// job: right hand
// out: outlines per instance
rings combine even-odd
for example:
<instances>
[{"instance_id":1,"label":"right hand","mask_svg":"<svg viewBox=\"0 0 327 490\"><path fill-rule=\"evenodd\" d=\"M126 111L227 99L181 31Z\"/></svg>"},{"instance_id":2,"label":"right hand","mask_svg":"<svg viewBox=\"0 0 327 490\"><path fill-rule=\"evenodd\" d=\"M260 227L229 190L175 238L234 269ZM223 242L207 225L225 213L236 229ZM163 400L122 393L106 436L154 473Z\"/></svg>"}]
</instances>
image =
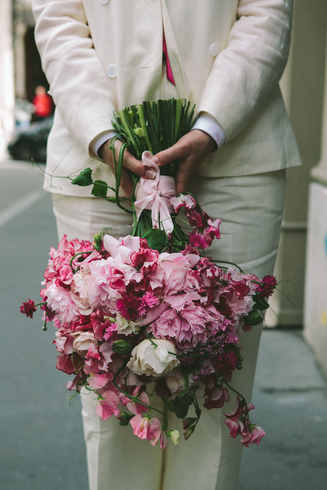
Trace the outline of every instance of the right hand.
<instances>
[{"instance_id":1,"label":"right hand","mask_svg":"<svg viewBox=\"0 0 327 490\"><path fill-rule=\"evenodd\" d=\"M133 190L133 182L131 172L133 172L141 177L148 179L155 179L155 173L153 169L143 165L143 163L135 158L126 148L125 150L123 160L123 165L120 185L125 193L127 198L131 198ZM111 138L101 145L98 152L101 157L115 175L115 167L112 149L109 149ZM114 145L114 149L116 158L116 162L118 162L119 152L122 145L122 141L116 140Z\"/></svg>"}]
</instances>

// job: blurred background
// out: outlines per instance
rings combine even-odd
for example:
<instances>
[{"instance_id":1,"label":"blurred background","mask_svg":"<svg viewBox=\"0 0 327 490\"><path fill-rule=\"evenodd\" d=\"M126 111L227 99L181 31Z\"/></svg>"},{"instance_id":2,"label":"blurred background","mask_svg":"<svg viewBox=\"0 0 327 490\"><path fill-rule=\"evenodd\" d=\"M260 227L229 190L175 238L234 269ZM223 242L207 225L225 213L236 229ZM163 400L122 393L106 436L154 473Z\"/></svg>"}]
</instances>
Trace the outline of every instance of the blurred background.
<instances>
[{"instance_id":1,"label":"blurred background","mask_svg":"<svg viewBox=\"0 0 327 490\"><path fill-rule=\"evenodd\" d=\"M47 137L52 125L53 101L47 93L48 86L34 40L34 21L31 9L31 0L0 0L0 249L4 258L0 275L1 339L0 348L1 390L0 413L1 432L0 447L0 488L4 490L55 490L63 487L87 490L87 480L79 399L70 408L65 386L66 377L55 369L56 355L52 344L53 332L42 333L40 320L26 320L19 312L19 305L29 297L37 299L49 248L58 243L50 195L42 190ZM323 490L327 488L327 447L325 429L327 418L327 89L327 0L295 0L292 44L290 58L280 85L302 156L303 166L289 171L286 203L280 247L275 273L279 280L290 278L296 287L283 283L282 291L276 293L267 316L260 355L254 398L257 422L269 433L260 446L245 451L241 473L240 490L273 489L285 490L290 488ZM287 286L295 307L286 299ZM31 158L41 165L32 168Z\"/></svg>"}]
</instances>

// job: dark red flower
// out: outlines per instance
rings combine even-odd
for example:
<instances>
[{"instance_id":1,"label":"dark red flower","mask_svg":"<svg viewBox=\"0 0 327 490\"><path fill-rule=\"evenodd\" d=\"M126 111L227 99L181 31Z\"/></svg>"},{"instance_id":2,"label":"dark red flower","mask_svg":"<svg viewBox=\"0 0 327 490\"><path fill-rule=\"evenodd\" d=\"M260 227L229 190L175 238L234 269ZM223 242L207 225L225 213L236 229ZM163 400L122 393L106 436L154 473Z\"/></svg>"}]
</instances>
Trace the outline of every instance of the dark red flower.
<instances>
[{"instance_id":1,"label":"dark red flower","mask_svg":"<svg viewBox=\"0 0 327 490\"><path fill-rule=\"evenodd\" d=\"M26 315L26 317L33 318L33 314L37 311L37 308L35 306L35 302L32 300L28 299L28 301L24 302L20 307L20 311L21 313Z\"/></svg>"},{"instance_id":2,"label":"dark red flower","mask_svg":"<svg viewBox=\"0 0 327 490\"><path fill-rule=\"evenodd\" d=\"M277 285L277 281L275 277L270 275L266 275L268 276L264 276L260 285L257 285L256 291L258 292L261 297L266 298L272 295Z\"/></svg>"}]
</instances>

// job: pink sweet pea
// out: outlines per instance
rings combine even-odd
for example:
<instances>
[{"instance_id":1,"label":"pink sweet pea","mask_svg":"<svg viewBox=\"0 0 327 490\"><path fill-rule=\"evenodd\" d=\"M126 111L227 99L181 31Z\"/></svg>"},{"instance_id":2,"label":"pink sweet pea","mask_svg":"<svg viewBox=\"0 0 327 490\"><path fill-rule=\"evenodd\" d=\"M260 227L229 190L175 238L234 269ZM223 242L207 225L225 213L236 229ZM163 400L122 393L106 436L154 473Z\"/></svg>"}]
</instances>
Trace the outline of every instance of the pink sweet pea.
<instances>
[{"instance_id":1,"label":"pink sweet pea","mask_svg":"<svg viewBox=\"0 0 327 490\"><path fill-rule=\"evenodd\" d=\"M265 431L259 426L255 425L253 428L249 429L249 432L242 433L243 438L242 436L241 442L245 447L249 447L249 444L256 444L259 446L262 437L266 435Z\"/></svg>"},{"instance_id":2,"label":"pink sweet pea","mask_svg":"<svg viewBox=\"0 0 327 490\"><path fill-rule=\"evenodd\" d=\"M180 194L180 195L176 197L172 197L170 200L170 204L174 207L175 213L176 211L177 213L180 208L185 206L186 210L190 210L194 209L197 204L196 200L191 196L188 194Z\"/></svg>"},{"instance_id":3,"label":"pink sweet pea","mask_svg":"<svg viewBox=\"0 0 327 490\"><path fill-rule=\"evenodd\" d=\"M116 393L110 390L103 392L102 395L103 399L99 400L99 403L96 408L96 412L98 416L102 418L102 420L106 420L112 416L118 417L120 413L118 407L120 400Z\"/></svg>"},{"instance_id":4,"label":"pink sweet pea","mask_svg":"<svg viewBox=\"0 0 327 490\"><path fill-rule=\"evenodd\" d=\"M143 440L147 439L149 423L149 418L147 417L142 417L142 415L135 415L130 421L130 423L133 429L133 434Z\"/></svg>"},{"instance_id":5,"label":"pink sweet pea","mask_svg":"<svg viewBox=\"0 0 327 490\"><path fill-rule=\"evenodd\" d=\"M161 426L161 422L156 418L154 418L154 417L150 419L147 439L148 439L152 446L156 446L160 440L160 449L164 449L166 447L167 443L167 436Z\"/></svg>"},{"instance_id":6,"label":"pink sweet pea","mask_svg":"<svg viewBox=\"0 0 327 490\"><path fill-rule=\"evenodd\" d=\"M135 415L140 415L143 413L147 413L149 409L143 405L134 401L130 400L129 401L126 405L129 411ZM141 392L143 393L139 394L141 387L142 386L138 386L133 392L133 396L138 397L139 400L146 405L150 406L150 401L148 396L145 392Z\"/></svg>"},{"instance_id":7,"label":"pink sweet pea","mask_svg":"<svg viewBox=\"0 0 327 490\"><path fill-rule=\"evenodd\" d=\"M195 230L195 231L192 232L189 237L190 245L194 247L196 247L202 249L208 248L211 244L212 240L211 241L206 239L204 236Z\"/></svg>"}]
</instances>

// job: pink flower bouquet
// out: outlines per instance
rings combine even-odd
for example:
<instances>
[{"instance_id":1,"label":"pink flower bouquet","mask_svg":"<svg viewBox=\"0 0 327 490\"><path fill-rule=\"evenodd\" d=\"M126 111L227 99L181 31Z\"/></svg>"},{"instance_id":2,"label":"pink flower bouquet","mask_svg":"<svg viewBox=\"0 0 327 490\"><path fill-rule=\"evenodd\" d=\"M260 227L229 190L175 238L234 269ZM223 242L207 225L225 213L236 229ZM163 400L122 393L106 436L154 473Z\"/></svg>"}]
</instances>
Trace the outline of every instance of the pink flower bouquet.
<instances>
[{"instance_id":1,"label":"pink flower bouquet","mask_svg":"<svg viewBox=\"0 0 327 490\"><path fill-rule=\"evenodd\" d=\"M219 238L220 219L212 220L191 195L170 196L161 191L162 181L157 167L153 164L158 176L145 193L146 182L140 181L133 201L134 227L132 235L117 239L105 234L96 235L93 243L76 239L69 241L65 235L56 249L52 248L41 292L42 301L39 305L44 313L45 324L53 319L56 330L55 344L58 354L57 368L74 378L67 382L67 390L92 392L97 401L96 412L104 421L114 415L122 426L130 424L134 435L164 449L169 438L176 444L180 437L178 431L168 427L167 415L152 406L151 396L161 397L167 409L183 420L184 438L189 439L201 417L201 404L206 410L222 408L229 399L229 390L235 391L230 384L234 370L242 368L241 350L239 346L239 336L262 321L262 311L268 307L266 300L276 286L275 278L268 276L261 280L256 276L244 273L235 265L218 265L199 251L210 246L213 240ZM231 438L240 435L242 445L258 444L265 433L260 427L250 422L249 413L253 408L238 391L236 405L231 413L225 415ZM93 182L90 173L84 171L74 183L81 185L93 185L97 190L106 183ZM21 312L32 318L37 305L29 300L21 306ZM182 209L191 229L188 235L176 222ZM194 407L194 416L188 417L190 406ZM143 158L149 158L148 152Z\"/></svg>"}]
</instances>

